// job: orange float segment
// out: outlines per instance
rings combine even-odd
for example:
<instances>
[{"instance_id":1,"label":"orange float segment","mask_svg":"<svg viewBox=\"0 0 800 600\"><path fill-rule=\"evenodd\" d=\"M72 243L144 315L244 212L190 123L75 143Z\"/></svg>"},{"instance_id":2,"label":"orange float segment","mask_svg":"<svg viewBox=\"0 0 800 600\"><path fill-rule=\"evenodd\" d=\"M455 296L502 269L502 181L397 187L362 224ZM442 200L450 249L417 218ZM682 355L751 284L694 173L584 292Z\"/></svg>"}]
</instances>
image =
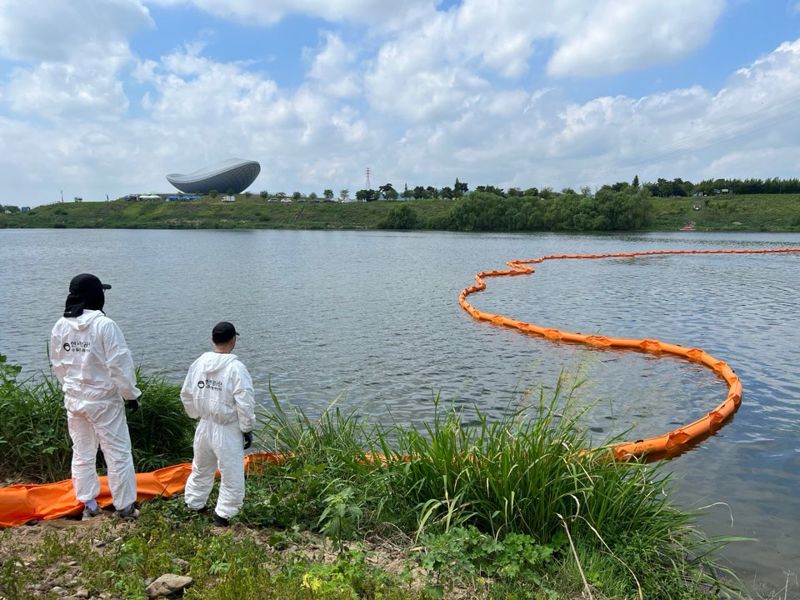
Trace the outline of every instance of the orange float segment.
<instances>
[{"instance_id":1,"label":"orange float segment","mask_svg":"<svg viewBox=\"0 0 800 600\"><path fill-rule=\"evenodd\" d=\"M58 482L38 485L13 485L0 488L0 527L11 527L25 524L33 520L46 520L79 515L83 506L75 497L71 479ZM170 497L182 492L191 470L191 463L184 463L145 473L136 473L137 491L137 501L141 502L161 497ZM259 467L266 463L279 462L284 457L279 454L262 452L249 454L245 458L245 467L249 473L258 472ZM104 508L111 506L112 500L106 476L101 476L100 481L100 492L97 498L98 504Z\"/></svg>"},{"instance_id":2,"label":"orange float segment","mask_svg":"<svg viewBox=\"0 0 800 600\"><path fill-rule=\"evenodd\" d=\"M674 255L751 254L777 254L800 253L800 248L795 247L772 249L690 250L657 250L621 253L548 255L532 259L522 259L507 261L510 271L487 271L479 273L475 278L483 285L464 289L459 296L459 305L477 320L486 320L499 325L542 336L551 340L585 344L597 348L616 348L636 350L658 355L665 353L706 366L726 382L729 388L726 400L705 416L694 422L665 434L634 442L622 442L611 447L616 460L642 457L655 458L675 456L719 429L736 411L741 404L742 388L740 379L729 365L698 348L691 348L654 339L616 338L598 334L588 335L519 321L499 315L485 313L473 307L466 298L471 294L486 289L481 277L530 274L535 271L530 265L553 260L624 258L628 259L643 256Z\"/></svg>"}]
</instances>

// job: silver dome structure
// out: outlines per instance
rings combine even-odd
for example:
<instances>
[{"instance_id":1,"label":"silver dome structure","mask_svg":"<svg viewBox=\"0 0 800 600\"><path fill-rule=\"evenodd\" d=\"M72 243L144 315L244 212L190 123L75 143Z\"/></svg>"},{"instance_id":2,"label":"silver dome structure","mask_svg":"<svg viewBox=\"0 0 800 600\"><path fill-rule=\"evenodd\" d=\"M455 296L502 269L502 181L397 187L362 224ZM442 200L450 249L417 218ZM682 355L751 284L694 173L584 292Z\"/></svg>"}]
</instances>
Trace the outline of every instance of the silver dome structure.
<instances>
[{"instance_id":1,"label":"silver dome structure","mask_svg":"<svg viewBox=\"0 0 800 600\"><path fill-rule=\"evenodd\" d=\"M230 159L209 167L186 174L175 173L166 175L168 181L179 190L185 193L201 193L205 194L213 190L223 193L229 192L240 193L252 184L260 172L260 165L257 161L238 159Z\"/></svg>"}]
</instances>

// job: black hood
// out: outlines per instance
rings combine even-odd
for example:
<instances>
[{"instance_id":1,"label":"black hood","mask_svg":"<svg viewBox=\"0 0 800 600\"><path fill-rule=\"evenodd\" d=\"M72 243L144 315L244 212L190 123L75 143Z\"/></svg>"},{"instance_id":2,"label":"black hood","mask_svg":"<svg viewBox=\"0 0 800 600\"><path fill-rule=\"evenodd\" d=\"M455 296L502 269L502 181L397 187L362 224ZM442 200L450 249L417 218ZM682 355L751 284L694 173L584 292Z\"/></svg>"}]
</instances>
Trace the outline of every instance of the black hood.
<instances>
[{"instance_id":1,"label":"black hood","mask_svg":"<svg viewBox=\"0 0 800 600\"><path fill-rule=\"evenodd\" d=\"M104 290L112 288L107 284L103 284L95 275L89 274L81 274L76 276L71 280L69 290L65 305L64 317L77 317L83 314L84 309L93 310L102 310L104 305Z\"/></svg>"}]
</instances>

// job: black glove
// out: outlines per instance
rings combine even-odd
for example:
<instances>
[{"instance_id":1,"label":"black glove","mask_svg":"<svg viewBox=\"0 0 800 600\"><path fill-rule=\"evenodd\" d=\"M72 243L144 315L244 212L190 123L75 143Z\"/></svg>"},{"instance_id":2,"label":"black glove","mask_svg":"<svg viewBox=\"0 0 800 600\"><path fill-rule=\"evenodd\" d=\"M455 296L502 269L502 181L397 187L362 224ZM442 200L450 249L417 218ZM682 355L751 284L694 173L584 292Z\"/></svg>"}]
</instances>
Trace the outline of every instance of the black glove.
<instances>
[{"instance_id":1,"label":"black glove","mask_svg":"<svg viewBox=\"0 0 800 600\"><path fill-rule=\"evenodd\" d=\"M126 408L127 409L132 413L138 411L140 405L138 399L131 399L129 400L125 400L125 404Z\"/></svg>"},{"instance_id":2,"label":"black glove","mask_svg":"<svg viewBox=\"0 0 800 600\"><path fill-rule=\"evenodd\" d=\"M251 447L253 439L253 435L252 431L248 432L243 432L244 444L244 449L248 449Z\"/></svg>"}]
</instances>

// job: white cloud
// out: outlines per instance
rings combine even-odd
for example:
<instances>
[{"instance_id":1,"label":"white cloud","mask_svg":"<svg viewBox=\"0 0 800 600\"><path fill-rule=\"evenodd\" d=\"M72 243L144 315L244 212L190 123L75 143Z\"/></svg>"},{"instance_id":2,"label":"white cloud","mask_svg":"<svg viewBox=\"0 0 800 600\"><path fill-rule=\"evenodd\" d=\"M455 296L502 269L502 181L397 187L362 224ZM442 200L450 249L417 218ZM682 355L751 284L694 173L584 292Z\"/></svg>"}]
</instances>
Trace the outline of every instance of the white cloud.
<instances>
[{"instance_id":1,"label":"white cloud","mask_svg":"<svg viewBox=\"0 0 800 600\"><path fill-rule=\"evenodd\" d=\"M168 6L190 4L217 16L242 22L272 25L291 14L301 14L324 19L333 22L349 21L369 24L385 28L400 27L432 11L436 4L435 0L403 0L403 2L388 2L384 0L271 0L267 2L260 0L147 0L149 4Z\"/></svg>"},{"instance_id":2,"label":"white cloud","mask_svg":"<svg viewBox=\"0 0 800 600\"><path fill-rule=\"evenodd\" d=\"M495 0L467 0L449 10L434 12L430 1L409 4L429 17L410 29L369 29L354 45L352 29L326 25L318 47L306 50L306 79L285 88L247 63L214 59L201 42L143 60L131 54L127 39L135 29L148 26L149 16L131 23L106 24L106 31L92 39L85 24L82 36L49 51L42 40L0 39L2 56L18 61L0 82L0 163L0 204L53 201L62 185L67 198L99 199L131 192L169 190L164 173L189 171L231 156L258 159L263 172L251 189L289 192L362 187L365 167L371 167L373 184L450 186L457 177L474 185L578 187L632 179L674 178L795 176L798 168L800 119L793 110L800 92L800 40L786 43L730 75L721 90L710 90L698 85L640 97L612 95L577 101L569 96L568 80L547 78L530 67L548 61L543 52L555 44L550 70L569 77L607 67L597 63L599 55L614 69L634 69L653 62L670 60L702 42L702 36L670 46L668 34L631 60L654 18L663 22L664 32L675 32L686 24L682 15L665 18L652 3L558 1L546 4ZM290 3L270 4L281 16L290 10L347 20L360 6L374 20L392 10L393 2ZM711 29L720 5L714 2L682 7L701 23L696 31ZM107 2L120 19L139 14L139 3ZM243 15L260 7L260 2L220 4ZM604 27L625 31L615 45L594 30ZM2 4L0 27L14 28L9 19L8 4ZM26 12L20 28L35 37L37 32Z\"/></svg>"},{"instance_id":3,"label":"white cloud","mask_svg":"<svg viewBox=\"0 0 800 600\"><path fill-rule=\"evenodd\" d=\"M606 0L586 5L579 19L565 20L558 35L560 43L548 65L549 74L560 76L597 76L619 73L679 59L706 43L712 33L714 24L724 8L724 0L707 0L700 2L693 0Z\"/></svg>"},{"instance_id":4,"label":"white cloud","mask_svg":"<svg viewBox=\"0 0 800 600\"><path fill-rule=\"evenodd\" d=\"M137 0L114 0L98 3L89 0L28 2L24 0L8 0L0 4L0 56L19 61L20 65L10 72L6 88L0 88L0 99L17 113L46 119L73 118L111 119L119 117L127 111L128 103L119 75L120 70L133 61L127 38L136 31L153 25L147 10Z\"/></svg>"},{"instance_id":5,"label":"white cloud","mask_svg":"<svg viewBox=\"0 0 800 600\"><path fill-rule=\"evenodd\" d=\"M356 58L355 52L336 34L327 31L324 35L324 47L314 55L309 50L307 54L311 64L308 74L309 78L317 83L327 93L336 97L356 96L361 91L357 75L352 71Z\"/></svg>"},{"instance_id":6,"label":"white cloud","mask_svg":"<svg viewBox=\"0 0 800 600\"><path fill-rule=\"evenodd\" d=\"M104 56L107 50L118 52L121 45L127 47L127 40L132 33L155 25L147 10L138 0L105 0L98 2L91 0L44 0L32 2L28 0L3 0L0 4L0 56L17 60L55 62L89 54L99 57Z\"/></svg>"},{"instance_id":7,"label":"white cloud","mask_svg":"<svg viewBox=\"0 0 800 600\"><path fill-rule=\"evenodd\" d=\"M20 114L51 118L64 117L102 119L118 118L128 109L128 101L118 76L120 60L113 57L104 59L82 58L71 63L57 62L44 62L29 70L18 69L12 73L6 89L0 92L0 99L4 99L13 110Z\"/></svg>"}]
</instances>

